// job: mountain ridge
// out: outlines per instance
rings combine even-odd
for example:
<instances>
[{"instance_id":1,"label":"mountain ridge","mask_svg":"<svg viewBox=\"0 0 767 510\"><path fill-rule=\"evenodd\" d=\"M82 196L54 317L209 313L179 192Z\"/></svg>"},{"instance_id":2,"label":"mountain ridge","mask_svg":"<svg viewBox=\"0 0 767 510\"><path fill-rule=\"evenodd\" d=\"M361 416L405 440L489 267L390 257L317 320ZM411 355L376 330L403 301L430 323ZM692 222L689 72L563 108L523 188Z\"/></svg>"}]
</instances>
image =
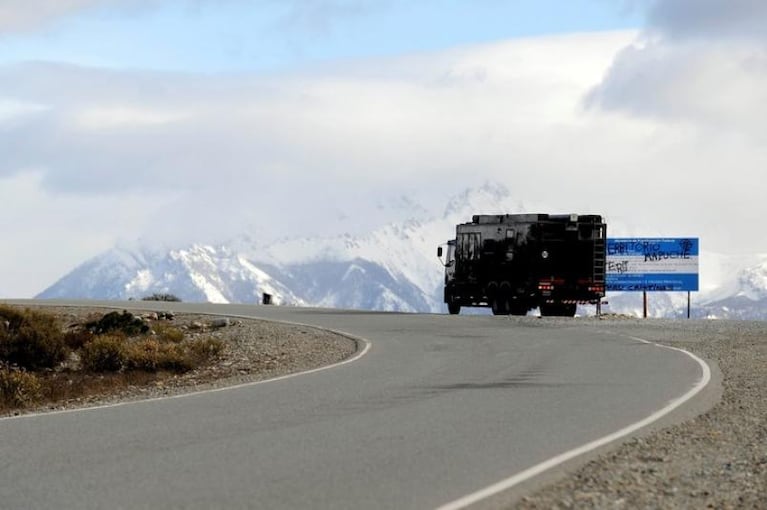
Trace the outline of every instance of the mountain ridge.
<instances>
[{"instance_id":1,"label":"mountain ridge","mask_svg":"<svg viewBox=\"0 0 767 510\"><path fill-rule=\"evenodd\" d=\"M138 299L154 293L171 293L186 301L205 301L225 303L260 303L263 293L271 294L274 304L414 312L443 312L442 293L443 269L436 256L436 247L454 235L455 224L469 221L473 214L526 212L522 204L514 200L508 189L498 184L487 183L449 198L443 212L385 225L362 235L343 234L325 237L284 239L262 245L247 233L229 242L216 245L194 243L168 248L125 242L83 263L39 294L37 298ZM693 317L767 320L767 255L735 257L704 252L701 256L701 291L693 298ZM649 293L650 315L654 317L678 317L686 314L686 295L682 293ZM641 293L608 294L605 311L635 315L642 314ZM593 307L580 313L594 313Z\"/></svg>"}]
</instances>

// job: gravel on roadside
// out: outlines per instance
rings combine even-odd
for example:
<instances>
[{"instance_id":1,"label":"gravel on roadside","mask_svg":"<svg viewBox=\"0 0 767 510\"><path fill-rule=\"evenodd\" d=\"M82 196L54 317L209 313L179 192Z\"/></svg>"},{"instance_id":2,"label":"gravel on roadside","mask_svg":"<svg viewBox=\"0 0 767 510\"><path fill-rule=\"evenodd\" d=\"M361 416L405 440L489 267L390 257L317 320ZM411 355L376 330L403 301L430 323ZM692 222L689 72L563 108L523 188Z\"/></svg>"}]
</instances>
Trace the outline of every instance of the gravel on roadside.
<instances>
[{"instance_id":1,"label":"gravel on roadside","mask_svg":"<svg viewBox=\"0 0 767 510\"><path fill-rule=\"evenodd\" d=\"M685 422L645 435L640 435L605 453L553 483L511 505L514 509L610 509L631 508L683 509L694 508L737 509L767 509L767 323L703 320L633 320L610 319L599 321L599 327L690 351L710 362L717 364L723 376L721 400L710 410Z\"/></svg>"}]
</instances>

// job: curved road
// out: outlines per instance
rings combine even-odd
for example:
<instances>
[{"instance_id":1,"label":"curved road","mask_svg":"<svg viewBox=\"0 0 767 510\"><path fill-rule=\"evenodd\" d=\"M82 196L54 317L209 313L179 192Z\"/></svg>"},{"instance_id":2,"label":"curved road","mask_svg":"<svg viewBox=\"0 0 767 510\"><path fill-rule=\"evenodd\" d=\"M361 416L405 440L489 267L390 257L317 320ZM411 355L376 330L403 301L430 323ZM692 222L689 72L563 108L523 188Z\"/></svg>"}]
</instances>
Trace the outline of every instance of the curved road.
<instances>
[{"instance_id":1,"label":"curved road","mask_svg":"<svg viewBox=\"0 0 767 510\"><path fill-rule=\"evenodd\" d=\"M447 504L551 458L641 421L688 391L703 378L700 364L685 354L596 329L594 322L481 316L415 315L236 305L131 303L116 305L240 315L319 325L369 339L372 348L358 360L327 370L219 392L87 410L0 420L0 506L7 508L365 508L428 509Z\"/></svg>"}]
</instances>

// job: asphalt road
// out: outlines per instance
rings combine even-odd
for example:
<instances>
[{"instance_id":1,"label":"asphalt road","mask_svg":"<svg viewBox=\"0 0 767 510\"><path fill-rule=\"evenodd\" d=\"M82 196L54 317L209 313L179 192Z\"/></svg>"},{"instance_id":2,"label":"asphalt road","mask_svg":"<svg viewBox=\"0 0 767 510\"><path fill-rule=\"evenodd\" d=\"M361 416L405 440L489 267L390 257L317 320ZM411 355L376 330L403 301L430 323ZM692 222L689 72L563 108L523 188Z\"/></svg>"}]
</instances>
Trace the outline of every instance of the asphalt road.
<instances>
[{"instance_id":1,"label":"asphalt road","mask_svg":"<svg viewBox=\"0 0 767 510\"><path fill-rule=\"evenodd\" d=\"M391 314L257 306L181 304L173 305L175 310L255 316L333 328L370 340L370 350L358 360L330 369L273 382L223 391L88 410L0 420L0 508L359 508L425 509L439 507L553 457L638 422L690 390L702 377L701 366L687 355L611 333L609 327L593 321L467 316Z\"/></svg>"}]
</instances>

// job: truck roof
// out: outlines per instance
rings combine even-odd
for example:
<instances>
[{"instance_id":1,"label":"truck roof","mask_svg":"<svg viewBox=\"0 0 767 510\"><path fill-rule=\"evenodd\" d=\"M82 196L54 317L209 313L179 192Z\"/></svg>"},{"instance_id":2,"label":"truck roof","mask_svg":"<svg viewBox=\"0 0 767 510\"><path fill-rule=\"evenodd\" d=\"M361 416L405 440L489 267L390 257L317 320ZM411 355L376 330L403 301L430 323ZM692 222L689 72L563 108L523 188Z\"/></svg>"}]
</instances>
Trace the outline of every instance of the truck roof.
<instances>
[{"instance_id":1,"label":"truck roof","mask_svg":"<svg viewBox=\"0 0 767 510\"><path fill-rule=\"evenodd\" d=\"M499 214L495 215L474 215L471 222L464 225L479 224L505 224L524 223L549 222L567 222L590 223L602 224L602 217L599 215L558 214Z\"/></svg>"}]
</instances>

